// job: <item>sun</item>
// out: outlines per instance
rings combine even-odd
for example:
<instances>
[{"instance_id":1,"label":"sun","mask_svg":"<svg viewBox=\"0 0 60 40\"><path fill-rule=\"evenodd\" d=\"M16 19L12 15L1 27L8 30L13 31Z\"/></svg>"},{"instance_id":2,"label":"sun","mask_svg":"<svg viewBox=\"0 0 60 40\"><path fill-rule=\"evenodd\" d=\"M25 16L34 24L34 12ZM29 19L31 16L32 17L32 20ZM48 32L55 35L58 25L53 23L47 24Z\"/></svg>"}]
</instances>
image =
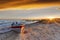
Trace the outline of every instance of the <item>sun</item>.
<instances>
[{"instance_id":1,"label":"sun","mask_svg":"<svg viewBox=\"0 0 60 40\"><path fill-rule=\"evenodd\" d=\"M48 19L52 20L56 17L47 17Z\"/></svg>"}]
</instances>

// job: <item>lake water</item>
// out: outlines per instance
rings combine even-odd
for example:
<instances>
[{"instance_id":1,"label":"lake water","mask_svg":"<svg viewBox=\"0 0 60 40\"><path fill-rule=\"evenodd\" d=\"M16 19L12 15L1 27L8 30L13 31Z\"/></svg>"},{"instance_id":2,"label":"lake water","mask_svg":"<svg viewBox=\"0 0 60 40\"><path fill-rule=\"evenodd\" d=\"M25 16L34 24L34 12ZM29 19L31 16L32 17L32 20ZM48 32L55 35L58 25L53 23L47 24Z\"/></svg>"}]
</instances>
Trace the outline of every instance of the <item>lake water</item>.
<instances>
[{"instance_id":1,"label":"lake water","mask_svg":"<svg viewBox=\"0 0 60 40\"><path fill-rule=\"evenodd\" d=\"M7 32L13 30L10 28L12 23L14 22L15 26L17 21L18 24L28 24L36 22L37 21L31 21L19 20L0 20L0 33L2 33Z\"/></svg>"}]
</instances>

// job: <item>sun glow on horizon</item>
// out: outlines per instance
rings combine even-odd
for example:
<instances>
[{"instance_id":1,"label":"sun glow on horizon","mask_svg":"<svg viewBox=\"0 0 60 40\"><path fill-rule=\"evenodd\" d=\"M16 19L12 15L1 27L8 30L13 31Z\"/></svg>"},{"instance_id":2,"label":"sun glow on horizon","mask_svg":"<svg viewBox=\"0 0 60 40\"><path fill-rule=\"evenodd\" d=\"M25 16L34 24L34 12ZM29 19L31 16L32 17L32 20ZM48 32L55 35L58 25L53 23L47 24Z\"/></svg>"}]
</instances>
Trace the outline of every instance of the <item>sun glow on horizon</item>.
<instances>
[{"instance_id":1,"label":"sun glow on horizon","mask_svg":"<svg viewBox=\"0 0 60 40\"><path fill-rule=\"evenodd\" d=\"M48 18L48 19L52 20L57 17L53 17L51 16L46 18Z\"/></svg>"}]
</instances>

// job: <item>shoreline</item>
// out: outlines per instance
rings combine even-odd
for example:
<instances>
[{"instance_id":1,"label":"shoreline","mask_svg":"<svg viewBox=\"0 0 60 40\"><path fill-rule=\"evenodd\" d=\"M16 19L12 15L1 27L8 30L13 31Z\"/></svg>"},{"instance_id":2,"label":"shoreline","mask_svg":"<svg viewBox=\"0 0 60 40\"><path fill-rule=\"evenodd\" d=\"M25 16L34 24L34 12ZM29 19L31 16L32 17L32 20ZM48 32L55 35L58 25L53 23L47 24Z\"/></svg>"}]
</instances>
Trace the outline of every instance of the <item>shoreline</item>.
<instances>
[{"instance_id":1,"label":"shoreline","mask_svg":"<svg viewBox=\"0 0 60 40\"><path fill-rule=\"evenodd\" d=\"M1 40L1 39L4 40L23 40L21 39L26 40L60 40L59 36L60 38L60 26L56 25L58 24L53 24L49 25L51 24L47 25L49 24L43 24L45 25L36 23L34 24L26 25L25 31L27 31L27 33L25 34L21 34L17 32L11 31L7 33L1 34L0 33L1 37L0 35L0 39ZM4 39L2 39L2 38L3 38Z\"/></svg>"}]
</instances>

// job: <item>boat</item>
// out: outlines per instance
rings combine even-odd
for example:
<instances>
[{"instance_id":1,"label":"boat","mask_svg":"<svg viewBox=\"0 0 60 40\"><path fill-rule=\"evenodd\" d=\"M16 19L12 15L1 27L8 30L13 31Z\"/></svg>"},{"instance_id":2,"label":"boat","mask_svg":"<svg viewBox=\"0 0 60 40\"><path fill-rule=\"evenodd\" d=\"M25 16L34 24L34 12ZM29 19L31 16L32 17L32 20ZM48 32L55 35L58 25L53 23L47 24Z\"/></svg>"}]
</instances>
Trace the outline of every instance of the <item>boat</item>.
<instances>
[{"instance_id":1,"label":"boat","mask_svg":"<svg viewBox=\"0 0 60 40\"><path fill-rule=\"evenodd\" d=\"M8 22L1 25L0 26L0 33L5 33L6 32L13 31L20 32L22 27L24 27L21 25L25 24L23 25L34 23L36 22L27 21L23 21L25 22L18 22L20 23L16 22Z\"/></svg>"}]
</instances>

